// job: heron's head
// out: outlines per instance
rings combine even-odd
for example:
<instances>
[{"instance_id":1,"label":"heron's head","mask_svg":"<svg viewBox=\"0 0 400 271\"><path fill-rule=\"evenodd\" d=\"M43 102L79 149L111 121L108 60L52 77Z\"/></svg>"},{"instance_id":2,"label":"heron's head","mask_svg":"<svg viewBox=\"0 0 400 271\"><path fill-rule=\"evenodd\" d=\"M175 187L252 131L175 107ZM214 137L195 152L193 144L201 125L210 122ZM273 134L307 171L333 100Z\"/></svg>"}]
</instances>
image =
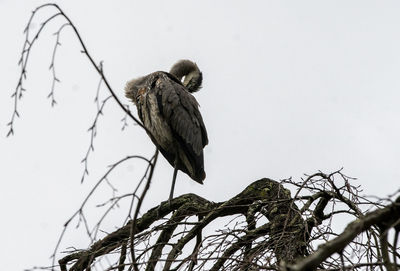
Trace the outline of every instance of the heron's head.
<instances>
[{"instance_id":1,"label":"heron's head","mask_svg":"<svg viewBox=\"0 0 400 271\"><path fill-rule=\"evenodd\" d=\"M127 82L125 88L125 96L130 99L136 104L137 104L138 92L141 89L145 88L146 81L146 77L140 77L135 79L134 79Z\"/></svg>"},{"instance_id":2,"label":"heron's head","mask_svg":"<svg viewBox=\"0 0 400 271\"><path fill-rule=\"evenodd\" d=\"M181 81L183 77L183 84L187 89L188 91L192 93L197 91L201 88L202 80L202 74L197 65L193 62L189 60L180 60L171 67L170 73L177 77Z\"/></svg>"}]
</instances>

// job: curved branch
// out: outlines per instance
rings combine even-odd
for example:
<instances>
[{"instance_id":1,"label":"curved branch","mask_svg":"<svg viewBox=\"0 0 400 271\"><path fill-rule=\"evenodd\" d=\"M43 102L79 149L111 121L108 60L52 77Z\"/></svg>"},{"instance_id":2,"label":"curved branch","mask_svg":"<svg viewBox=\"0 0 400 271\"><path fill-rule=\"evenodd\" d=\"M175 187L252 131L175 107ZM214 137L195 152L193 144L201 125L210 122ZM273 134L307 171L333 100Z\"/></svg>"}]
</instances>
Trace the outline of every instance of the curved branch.
<instances>
[{"instance_id":1,"label":"curved branch","mask_svg":"<svg viewBox=\"0 0 400 271\"><path fill-rule=\"evenodd\" d=\"M147 130L142 124L130 111L126 106L124 106L115 93L104 74L103 69L101 65L97 65L90 53L88 51L85 43L75 25L60 7L54 3L49 3L37 7L32 13L24 32L26 36L19 62L21 66L21 71L16 88L12 96L14 100L14 110L9 123L8 122L9 129L7 136L14 135L14 123L15 117L19 117L17 102L21 98L25 90L23 86L24 79L26 78L26 69L32 47L39 37L40 34L48 23L52 21L57 17L61 16L68 22L62 26L61 29L65 26L70 26L77 38L82 48L82 53L86 55L90 62L102 79L110 93L121 109L138 125L146 131ZM54 7L57 11L57 12L45 20L41 25L39 29L31 40L29 40L29 30L32 20L39 11L48 7ZM52 86L52 92L50 93L50 97L52 96L53 88ZM56 48L59 40L57 38ZM55 62L53 58L52 63Z\"/></svg>"}]
</instances>

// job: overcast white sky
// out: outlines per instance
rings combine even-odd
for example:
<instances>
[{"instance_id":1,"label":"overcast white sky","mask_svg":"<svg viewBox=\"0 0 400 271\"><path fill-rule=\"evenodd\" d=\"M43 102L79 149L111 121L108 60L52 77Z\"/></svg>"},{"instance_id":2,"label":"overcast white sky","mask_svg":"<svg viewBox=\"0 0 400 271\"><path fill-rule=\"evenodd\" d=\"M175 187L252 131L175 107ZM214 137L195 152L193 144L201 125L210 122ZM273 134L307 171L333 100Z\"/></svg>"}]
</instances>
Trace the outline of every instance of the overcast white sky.
<instances>
[{"instance_id":1,"label":"overcast white sky","mask_svg":"<svg viewBox=\"0 0 400 271\"><path fill-rule=\"evenodd\" d=\"M344 167L344 172L357 178L365 193L371 195L386 196L399 188L400 124L400 1L141 1L75 1L57 1L74 22L96 61L103 60L105 72L113 88L124 101L123 88L127 80L158 70L168 70L178 59L187 58L196 61L204 76L203 90L196 94L209 135L210 144L205 148L205 163L207 178L203 187L179 173L175 195L192 192L214 201L226 200L239 192L250 183L262 177L281 179L291 176L298 179L305 173L311 174L319 170L330 172ZM2 270L19 270L49 263L49 258L64 223L80 204L88 190L106 170L106 166L129 154L152 155L154 147L144 132L131 124L126 132L120 132L122 114L114 103L107 104L95 143L95 152L89 162L89 177L82 186L79 180L83 169L80 163L89 144L88 128L96 112L94 100L98 78L87 59L79 52L80 48L70 29L64 30L56 60L57 75L62 82L56 86L57 106L52 109L46 97L50 90L51 74L48 68L55 39L52 33L64 22L56 20L43 34L31 56L31 63L28 67L27 94L20 104L21 119L16 122L16 136L5 138L13 106L10 96L16 85L19 70L17 64L23 40L23 30L32 10L44 1L26 0L22 1L0 0L1 53L0 130L0 158L1 176L0 209L2 214L0 255L2 259ZM143 211L167 198L173 170L161 155L152 186L144 206ZM123 166L110 179L119 189L120 194L129 193L135 186L143 165L131 163ZM75 233L71 231L61 249L71 246L85 247L87 240L82 240L83 232ZM105 225L105 230L111 231L122 223L126 208ZM106 186L99 194L97 203L104 201L111 195ZM42 12L41 20L52 13ZM106 97L106 91L102 88L102 97Z\"/></svg>"}]
</instances>

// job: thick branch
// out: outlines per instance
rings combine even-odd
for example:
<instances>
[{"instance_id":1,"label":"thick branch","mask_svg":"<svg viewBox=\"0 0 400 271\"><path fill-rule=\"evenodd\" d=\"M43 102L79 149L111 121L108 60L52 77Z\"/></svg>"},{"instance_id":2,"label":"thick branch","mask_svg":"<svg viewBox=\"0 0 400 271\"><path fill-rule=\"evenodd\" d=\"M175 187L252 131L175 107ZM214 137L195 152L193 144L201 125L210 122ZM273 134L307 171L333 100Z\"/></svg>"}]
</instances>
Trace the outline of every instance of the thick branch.
<instances>
[{"instance_id":1,"label":"thick branch","mask_svg":"<svg viewBox=\"0 0 400 271\"><path fill-rule=\"evenodd\" d=\"M233 253L238 249L257 237L271 230L271 235L279 233L280 238L275 238L270 242L278 260L283 259L289 262L300 256L304 256L304 245L303 234L304 222L298 214L297 206L293 204L289 192L278 182L268 179L261 179L248 186L244 191L228 201L219 203L213 203L193 194L183 195L172 200L171 204L164 202L159 206L150 210L136 221L136 225L133 225L135 234L139 234L150 227L150 225L171 212L176 211L167 224L161 227L162 231L153 249L151 259L147 266L147 270L153 270L155 264L160 258L161 252L166 243L170 240L178 222L185 218L194 215L199 215L205 217L197 223L174 245L164 265L164 270L169 270L176 257L187 243L194 238L212 221L219 217L239 214L246 215L250 206L257 209L262 209L269 221L268 226L262 226L254 230L248 231L243 240L233 244L228 250ZM104 255L126 243L132 229L132 220L128 224L95 243L87 250L74 253L65 257L59 261L62 270L67 270L65 265L74 260L78 260L69 270L83 270L94 261L96 257ZM282 221L289 221L285 226ZM285 235L283 231L287 231Z\"/></svg>"},{"instance_id":2,"label":"thick branch","mask_svg":"<svg viewBox=\"0 0 400 271\"><path fill-rule=\"evenodd\" d=\"M282 234L283 225L282 221L284 221L289 213L290 208L292 201L289 191L283 187L279 182L264 178L255 182L250 185L241 193L230 200L222 204L216 209L208 214L203 221L192 228L173 248L169 254L165 265L163 269L165 271L171 269L171 265L186 244L196 236L196 234L216 218L239 213L245 215L249 206L256 201L264 202L267 216L273 225L272 233L281 233L283 237L278 240L275 244L275 254L278 258L278 260L283 259L290 261L304 254L304 243L298 243L297 234L291 233L287 235ZM294 215L298 213L291 212L291 217L287 226L288 231L301 220L301 216ZM297 207L293 203L293 207L298 211ZM296 233L299 233L303 234L302 230Z\"/></svg>"},{"instance_id":3,"label":"thick branch","mask_svg":"<svg viewBox=\"0 0 400 271\"><path fill-rule=\"evenodd\" d=\"M66 265L73 260L78 260L70 270L83 270L87 267L88 263L93 261L97 257L104 255L111 250L120 246L130 237L132 220L123 227L108 235L104 238L94 243L88 250L76 252L58 260L62 271L67 270ZM202 206L209 211L215 208L215 203L212 203L194 194L186 194L172 200L171 205L166 201L160 204L160 206L153 208L136 221L136 225L134 231L136 234L142 232L150 227L150 225L159 219L178 209L185 204L193 202L203 202Z\"/></svg>"}]
</instances>

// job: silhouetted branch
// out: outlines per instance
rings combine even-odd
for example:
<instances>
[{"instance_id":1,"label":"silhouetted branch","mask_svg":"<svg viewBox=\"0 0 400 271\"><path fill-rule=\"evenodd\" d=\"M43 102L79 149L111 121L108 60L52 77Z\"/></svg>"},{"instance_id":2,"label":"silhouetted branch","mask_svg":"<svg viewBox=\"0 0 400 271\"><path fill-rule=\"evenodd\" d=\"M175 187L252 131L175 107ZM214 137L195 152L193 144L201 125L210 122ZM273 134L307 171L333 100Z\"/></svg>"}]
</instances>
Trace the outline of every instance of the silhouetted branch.
<instances>
[{"instance_id":1,"label":"silhouetted branch","mask_svg":"<svg viewBox=\"0 0 400 271\"><path fill-rule=\"evenodd\" d=\"M26 38L23 47L21 56L19 63L21 66L21 73L15 90L12 96L14 99L14 111L12 115L11 120L9 123L10 128L8 135L14 134L14 121L16 116L19 116L17 108L18 99L22 99L22 94L25 90L23 86L23 83L26 78L26 68L29 61L29 58L32 47L47 24L51 22L56 18L60 16L68 22L61 26L57 34L57 38L60 31L66 26L70 26L78 40L82 48L82 52L89 60L93 67L101 77L106 86L113 98L124 112L139 126L145 129L139 120L135 117L132 114L121 102L113 90L104 74L100 65L97 65L88 50L79 32L74 24L70 19L58 5L53 3L38 6L33 12L24 31ZM44 21L32 39L29 39L29 34L32 21L36 14L41 10L48 7L52 7L55 8L57 12L45 20ZM55 51L58 44L58 38L57 39L56 45L52 55L55 56ZM54 67L54 57L52 63L51 67ZM51 92L53 94L53 87Z\"/></svg>"},{"instance_id":2,"label":"silhouetted branch","mask_svg":"<svg viewBox=\"0 0 400 271\"><path fill-rule=\"evenodd\" d=\"M137 262L136 264L134 249L134 243L133 241L135 236L135 232L138 215L145 196L146 196L147 192L150 187L150 185L153 175L158 156L159 151L157 149L152 159L153 162L150 165L150 170L149 175L147 179L146 185L138 201L133 220L131 224L130 233L130 243L132 262L134 267L136 271L138 271Z\"/></svg>"},{"instance_id":3,"label":"silhouetted branch","mask_svg":"<svg viewBox=\"0 0 400 271\"><path fill-rule=\"evenodd\" d=\"M55 60L57 49L60 45L61 46L60 40L60 36L61 32L65 27L69 25L69 23L66 23L62 25L54 35L56 35L56 40L55 45L53 51L51 63L49 68L52 72L53 78L51 88L51 90L47 97L51 99L51 104L53 107L56 103L55 96L54 91L55 93L55 86L56 82L60 82L59 78L56 75L55 64Z\"/></svg>"},{"instance_id":4,"label":"silhouetted branch","mask_svg":"<svg viewBox=\"0 0 400 271\"><path fill-rule=\"evenodd\" d=\"M18 108L18 101L23 97L23 93L27 90L24 87L24 82L27 76L27 65L29 61L29 57L33 46L36 42L38 40L39 36L48 23L52 21L57 17L63 15L59 11L43 21L38 30L32 39L29 39L29 30L31 26L31 23L36 13L41 9L53 4L46 4L36 8L32 13L27 25L24 30L25 38L20 58L18 64L21 68L20 76L19 77L16 88L11 97L14 99L14 109L10 121L7 125L9 126L9 130L7 136L14 135L14 125L15 117L19 117Z\"/></svg>"}]
</instances>

